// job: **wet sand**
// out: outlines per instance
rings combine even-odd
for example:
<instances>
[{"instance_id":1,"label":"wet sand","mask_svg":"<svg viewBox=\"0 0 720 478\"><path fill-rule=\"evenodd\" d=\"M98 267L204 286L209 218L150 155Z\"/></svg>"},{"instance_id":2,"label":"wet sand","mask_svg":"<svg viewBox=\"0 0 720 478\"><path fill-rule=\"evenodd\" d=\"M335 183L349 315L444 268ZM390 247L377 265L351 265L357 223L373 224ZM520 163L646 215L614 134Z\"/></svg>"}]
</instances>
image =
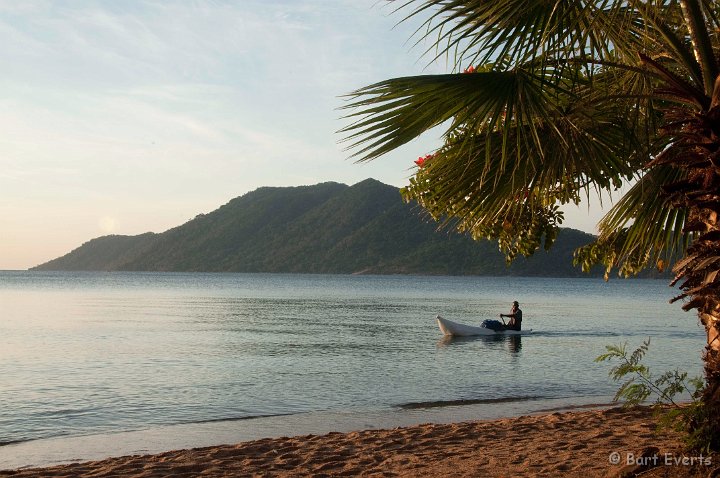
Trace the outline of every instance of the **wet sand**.
<instances>
[{"instance_id":1,"label":"wet sand","mask_svg":"<svg viewBox=\"0 0 720 478\"><path fill-rule=\"evenodd\" d=\"M657 456L658 467L651 471L651 476L705 476L720 463L697 463L692 467L682 464L664 464L665 457L682 459L682 444L677 436L668 430L656 430L656 422L650 409L642 407L628 410L619 408L603 410L577 411L508 418L498 420L443 424L430 424L387 430L377 430L256 440L239 444L173 451L152 455L123 457L44 468L0 471L0 477L154 477L307 476L355 476L542 477L575 476L584 478L614 476L630 471L629 460L642 454Z\"/></svg>"}]
</instances>

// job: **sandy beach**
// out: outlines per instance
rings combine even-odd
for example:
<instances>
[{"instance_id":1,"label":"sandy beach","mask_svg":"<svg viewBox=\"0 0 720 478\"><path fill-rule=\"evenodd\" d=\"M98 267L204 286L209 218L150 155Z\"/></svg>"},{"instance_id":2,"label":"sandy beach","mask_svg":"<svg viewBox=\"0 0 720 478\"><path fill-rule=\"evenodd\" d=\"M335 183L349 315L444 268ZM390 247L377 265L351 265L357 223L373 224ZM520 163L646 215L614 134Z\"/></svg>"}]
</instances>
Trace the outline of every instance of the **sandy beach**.
<instances>
[{"instance_id":1,"label":"sandy beach","mask_svg":"<svg viewBox=\"0 0 720 478\"><path fill-rule=\"evenodd\" d=\"M576 411L453 424L429 424L403 428L258 440L231 445L173 451L153 455L120 457L48 468L0 471L0 477L152 477L309 476L385 476L514 477L518 476L537 477L577 476L585 477L634 476L642 469L637 466L637 458L643 456L646 463L659 465L641 476L706 476L720 465L705 457L688 456L682 453L682 445L677 436L667 430L658 431L651 410L647 408L629 409L614 408L605 410Z\"/></svg>"}]
</instances>

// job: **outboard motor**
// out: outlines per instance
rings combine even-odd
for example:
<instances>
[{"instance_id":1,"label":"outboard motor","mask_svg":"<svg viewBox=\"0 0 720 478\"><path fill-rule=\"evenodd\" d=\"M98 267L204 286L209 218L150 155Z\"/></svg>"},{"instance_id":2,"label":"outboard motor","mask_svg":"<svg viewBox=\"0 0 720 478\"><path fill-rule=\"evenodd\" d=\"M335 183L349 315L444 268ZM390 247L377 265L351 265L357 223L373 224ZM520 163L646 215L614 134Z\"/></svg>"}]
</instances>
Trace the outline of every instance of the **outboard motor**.
<instances>
[{"instance_id":1,"label":"outboard motor","mask_svg":"<svg viewBox=\"0 0 720 478\"><path fill-rule=\"evenodd\" d=\"M481 327L487 328L492 330L495 331L500 331L504 329L504 325L499 321L497 320L487 319L482 322Z\"/></svg>"}]
</instances>

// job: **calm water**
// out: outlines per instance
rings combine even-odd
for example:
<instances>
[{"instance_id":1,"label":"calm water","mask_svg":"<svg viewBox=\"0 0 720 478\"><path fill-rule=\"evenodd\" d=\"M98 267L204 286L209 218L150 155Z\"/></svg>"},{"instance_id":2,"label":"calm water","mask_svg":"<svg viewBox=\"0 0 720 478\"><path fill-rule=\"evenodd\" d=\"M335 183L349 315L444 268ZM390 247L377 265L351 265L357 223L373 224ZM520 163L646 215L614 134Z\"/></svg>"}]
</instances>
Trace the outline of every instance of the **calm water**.
<instances>
[{"instance_id":1,"label":"calm water","mask_svg":"<svg viewBox=\"0 0 720 478\"><path fill-rule=\"evenodd\" d=\"M469 399L481 410L520 413L537 409L543 404L605 403L618 387L607 378L608 365L592 362L607 344L627 342L634 347L650 336L652 341L648 362L658 373L676 367L699 375L704 334L695 316L667 303L674 292L664 281L573 279L224 274L80 273L0 272L0 444L0 468L24 464L11 459L30 441L41 444L74 437L141 430L160 430L169 426L199 426L218 430L229 423L292 423L300 417L338 417L360 413L365 427L376 425L373 417L382 417L384 426L410 409L421 421L440 405ZM536 333L520 338L443 340L433 318L438 314L459 322L476 323L509 311L510 301L518 299L524 312L523 327ZM251 417L275 417L263 421L241 420Z\"/></svg>"}]
</instances>

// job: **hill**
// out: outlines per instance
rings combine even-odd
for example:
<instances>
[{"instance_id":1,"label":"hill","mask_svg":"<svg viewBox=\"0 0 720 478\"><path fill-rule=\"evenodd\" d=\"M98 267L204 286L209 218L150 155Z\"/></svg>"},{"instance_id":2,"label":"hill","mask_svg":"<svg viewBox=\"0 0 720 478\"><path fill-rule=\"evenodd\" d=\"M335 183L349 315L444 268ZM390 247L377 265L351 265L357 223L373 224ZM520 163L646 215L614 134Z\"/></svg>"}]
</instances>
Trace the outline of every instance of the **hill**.
<instances>
[{"instance_id":1,"label":"hill","mask_svg":"<svg viewBox=\"0 0 720 478\"><path fill-rule=\"evenodd\" d=\"M332 273L563 276L581 276L579 269L572 266L572 251L593 240L593 235L570 229L562 229L551 252L539 251L529 259L521 258L508 267L494 242L477 242L453 231L438 231L436 223L423 217L417 205L403 203L397 188L369 179L351 186L332 182L300 187L264 187L234 199L216 210L160 234L148 233L136 236L106 236L93 239L67 254L34 268L40 270L202 271Z\"/></svg>"}]
</instances>

